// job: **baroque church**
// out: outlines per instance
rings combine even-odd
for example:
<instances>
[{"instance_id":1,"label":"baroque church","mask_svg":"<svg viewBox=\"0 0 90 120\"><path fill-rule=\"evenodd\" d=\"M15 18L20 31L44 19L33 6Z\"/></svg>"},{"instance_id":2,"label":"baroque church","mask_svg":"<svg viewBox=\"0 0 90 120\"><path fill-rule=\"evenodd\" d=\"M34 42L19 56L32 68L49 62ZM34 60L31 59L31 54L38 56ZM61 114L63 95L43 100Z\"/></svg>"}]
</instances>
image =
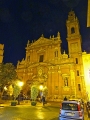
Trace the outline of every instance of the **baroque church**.
<instances>
[{"instance_id":1,"label":"baroque church","mask_svg":"<svg viewBox=\"0 0 90 120\"><path fill-rule=\"evenodd\" d=\"M64 53L66 52L64 50L62 55L61 51L61 47L62 41L60 35L60 33L58 32L56 37L53 36L49 38L45 38L44 35L41 35L41 36L38 40L30 42L29 40L28 40L26 48L26 53L25 60L23 57L22 61L18 61L16 70L17 72L18 77L24 82L26 86L24 86L23 90L26 92L28 92L33 83L37 81L38 83L44 87L47 87L48 91L47 99L50 100L58 100L62 99L66 96L68 98L72 97L79 98L83 98L83 99L87 98L85 80L84 76L84 72L83 61L85 57L82 58L82 56L85 56L86 52L82 52L82 46L81 48L82 40L81 35L79 29L80 29L79 24L78 18L75 15L74 11L70 11L68 15L68 17L66 21L67 34L67 38L66 38L68 45L68 54Z\"/></svg>"}]
</instances>

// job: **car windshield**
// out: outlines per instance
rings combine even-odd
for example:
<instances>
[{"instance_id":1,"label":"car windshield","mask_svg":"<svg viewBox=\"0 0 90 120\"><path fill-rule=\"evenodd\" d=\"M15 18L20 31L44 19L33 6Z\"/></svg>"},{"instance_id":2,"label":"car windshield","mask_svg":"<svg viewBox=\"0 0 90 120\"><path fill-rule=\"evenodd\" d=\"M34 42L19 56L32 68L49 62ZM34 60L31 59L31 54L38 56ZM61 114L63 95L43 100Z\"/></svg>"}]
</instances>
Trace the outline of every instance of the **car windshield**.
<instances>
[{"instance_id":1,"label":"car windshield","mask_svg":"<svg viewBox=\"0 0 90 120\"><path fill-rule=\"evenodd\" d=\"M78 105L74 103L62 103L62 109L65 110L70 110L77 111L78 109Z\"/></svg>"}]
</instances>

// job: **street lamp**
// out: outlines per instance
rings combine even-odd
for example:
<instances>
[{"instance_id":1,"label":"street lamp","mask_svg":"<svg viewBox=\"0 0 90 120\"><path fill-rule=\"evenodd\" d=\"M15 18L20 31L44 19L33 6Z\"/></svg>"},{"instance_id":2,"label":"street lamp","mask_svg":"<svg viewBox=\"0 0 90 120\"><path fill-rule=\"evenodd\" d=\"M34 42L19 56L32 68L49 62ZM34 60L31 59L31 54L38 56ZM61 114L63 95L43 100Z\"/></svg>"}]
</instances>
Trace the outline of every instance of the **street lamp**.
<instances>
[{"instance_id":1,"label":"street lamp","mask_svg":"<svg viewBox=\"0 0 90 120\"><path fill-rule=\"evenodd\" d=\"M5 85L4 90L7 91L7 87Z\"/></svg>"},{"instance_id":2,"label":"street lamp","mask_svg":"<svg viewBox=\"0 0 90 120\"><path fill-rule=\"evenodd\" d=\"M42 92L43 89L43 85L40 85L39 88Z\"/></svg>"},{"instance_id":3,"label":"street lamp","mask_svg":"<svg viewBox=\"0 0 90 120\"><path fill-rule=\"evenodd\" d=\"M18 86L21 87L25 84L24 83L20 81L18 81Z\"/></svg>"},{"instance_id":4,"label":"street lamp","mask_svg":"<svg viewBox=\"0 0 90 120\"><path fill-rule=\"evenodd\" d=\"M41 101L43 94L42 90L43 92L43 85L41 85L39 86L40 92L40 101Z\"/></svg>"}]
</instances>

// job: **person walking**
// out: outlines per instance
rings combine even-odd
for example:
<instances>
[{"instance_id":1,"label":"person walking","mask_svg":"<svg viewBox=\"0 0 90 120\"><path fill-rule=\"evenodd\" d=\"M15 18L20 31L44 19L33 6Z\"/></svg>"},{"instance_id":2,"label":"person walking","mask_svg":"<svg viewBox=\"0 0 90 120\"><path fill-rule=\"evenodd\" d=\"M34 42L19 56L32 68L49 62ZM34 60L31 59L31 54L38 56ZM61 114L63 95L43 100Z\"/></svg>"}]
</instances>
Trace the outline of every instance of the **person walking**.
<instances>
[{"instance_id":1,"label":"person walking","mask_svg":"<svg viewBox=\"0 0 90 120\"><path fill-rule=\"evenodd\" d=\"M45 96L42 96L42 101L44 107L45 101Z\"/></svg>"},{"instance_id":2,"label":"person walking","mask_svg":"<svg viewBox=\"0 0 90 120\"><path fill-rule=\"evenodd\" d=\"M65 95L64 100L65 101L67 101L67 97Z\"/></svg>"}]
</instances>

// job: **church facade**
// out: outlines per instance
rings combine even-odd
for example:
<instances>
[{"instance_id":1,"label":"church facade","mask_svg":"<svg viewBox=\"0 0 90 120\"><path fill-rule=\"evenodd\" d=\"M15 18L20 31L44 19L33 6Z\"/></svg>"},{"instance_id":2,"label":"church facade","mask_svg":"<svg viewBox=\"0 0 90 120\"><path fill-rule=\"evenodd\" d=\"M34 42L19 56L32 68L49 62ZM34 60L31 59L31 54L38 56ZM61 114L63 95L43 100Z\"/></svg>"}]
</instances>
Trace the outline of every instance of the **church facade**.
<instances>
[{"instance_id":1,"label":"church facade","mask_svg":"<svg viewBox=\"0 0 90 120\"><path fill-rule=\"evenodd\" d=\"M33 83L37 81L38 83L44 87L47 87L48 91L47 99L50 100L57 100L62 99L66 96L68 98L73 97L77 98L81 98L85 99L87 97L86 92L85 82L84 77L84 71L82 55L83 54L81 44L82 44L82 40L81 35L79 29L79 23L78 19L75 15L74 11L70 11L68 15L68 19L66 20L67 34L67 38L66 38L68 45L68 54L64 53L66 52L64 50L62 55L61 51L61 47L62 41L60 35L60 33L58 32L56 37L53 36L49 38L45 38L44 35L41 35L41 36L38 40L30 42L29 40L28 40L26 48L26 54L25 59L22 59L22 61L18 61L17 65L17 69L16 69L18 77L22 80L23 80L26 86L24 89L24 91L28 91Z\"/></svg>"}]
</instances>

